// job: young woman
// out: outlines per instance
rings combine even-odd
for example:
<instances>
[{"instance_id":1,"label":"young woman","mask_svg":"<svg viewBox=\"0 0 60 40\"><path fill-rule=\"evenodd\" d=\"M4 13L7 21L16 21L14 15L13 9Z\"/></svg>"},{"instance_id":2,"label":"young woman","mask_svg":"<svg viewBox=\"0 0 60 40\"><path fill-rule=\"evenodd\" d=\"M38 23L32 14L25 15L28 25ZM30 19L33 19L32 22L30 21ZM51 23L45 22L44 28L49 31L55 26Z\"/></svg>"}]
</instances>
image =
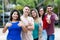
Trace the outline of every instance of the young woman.
<instances>
[{"instance_id":1,"label":"young woman","mask_svg":"<svg viewBox=\"0 0 60 40\"><path fill-rule=\"evenodd\" d=\"M39 40L41 40L41 38L40 39L39 36L41 37L42 34L41 35L42 31L42 25L43 27L42 22L43 21L39 18L38 11L36 9L32 9L31 12L31 14L34 20L34 25L33 36L34 40L38 40L38 37L39 38Z\"/></svg>"},{"instance_id":2,"label":"young woman","mask_svg":"<svg viewBox=\"0 0 60 40\"><path fill-rule=\"evenodd\" d=\"M18 11L17 10L13 10L11 13L10 18L10 22L6 23L6 24L3 30L3 32L4 34L7 30L8 28L8 31L7 40L22 40L21 37L21 31L24 30L22 31L27 32L25 26L24 28L24 24L23 24L21 20L20 22L20 15Z\"/></svg>"},{"instance_id":3,"label":"young woman","mask_svg":"<svg viewBox=\"0 0 60 40\"><path fill-rule=\"evenodd\" d=\"M42 38L43 40L47 40L47 36L46 29L48 25L47 21L49 20L45 19L48 17L45 16L44 9L43 8L39 8L39 17L42 19L43 23L43 27Z\"/></svg>"}]
</instances>

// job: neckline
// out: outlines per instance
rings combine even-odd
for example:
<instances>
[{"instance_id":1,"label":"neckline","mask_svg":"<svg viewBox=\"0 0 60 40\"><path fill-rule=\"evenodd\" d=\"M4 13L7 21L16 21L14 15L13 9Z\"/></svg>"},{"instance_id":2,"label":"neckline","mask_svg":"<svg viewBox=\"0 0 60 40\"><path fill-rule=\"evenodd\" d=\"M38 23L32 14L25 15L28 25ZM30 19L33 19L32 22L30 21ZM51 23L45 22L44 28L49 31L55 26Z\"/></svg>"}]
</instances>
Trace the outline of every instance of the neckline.
<instances>
[{"instance_id":1,"label":"neckline","mask_svg":"<svg viewBox=\"0 0 60 40\"><path fill-rule=\"evenodd\" d=\"M17 23L18 21L14 22L11 23Z\"/></svg>"},{"instance_id":2,"label":"neckline","mask_svg":"<svg viewBox=\"0 0 60 40\"><path fill-rule=\"evenodd\" d=\"M23 17L27 19L29 16L25 17L23 14Z\"/></svg>"}]
</instances>

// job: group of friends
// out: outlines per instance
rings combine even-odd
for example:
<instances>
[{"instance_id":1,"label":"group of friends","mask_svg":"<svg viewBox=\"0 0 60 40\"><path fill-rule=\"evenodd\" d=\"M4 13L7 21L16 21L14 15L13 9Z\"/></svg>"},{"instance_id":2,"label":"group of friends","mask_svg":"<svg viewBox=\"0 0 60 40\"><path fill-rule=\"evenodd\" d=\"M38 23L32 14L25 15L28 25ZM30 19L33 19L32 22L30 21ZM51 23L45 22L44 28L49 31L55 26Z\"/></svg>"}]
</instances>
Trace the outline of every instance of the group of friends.
<instances>
[{"instance_id":1,"label":"group of friends","mask_svg":"<svg viewBox=\"0 0 60 40\"><path fill-rule=\"evenodd\" d=\"M53 12L53 7L50 5L48 5L46 9L46 12L45 12L43 7L39 7L38 10L34 8L30 9L30 7L29 6L25 6L23 9L23 15L20 16L20 14L18 10L12 10L10 16L10 21L6 23L6 24L3 29L3 33L5 33L7 30L8 28L8 32L6 40L54 40L55 37L54 32L54 24L55 20L59 20L58 19L57 15Z\"/></svg>"}]
</instances>

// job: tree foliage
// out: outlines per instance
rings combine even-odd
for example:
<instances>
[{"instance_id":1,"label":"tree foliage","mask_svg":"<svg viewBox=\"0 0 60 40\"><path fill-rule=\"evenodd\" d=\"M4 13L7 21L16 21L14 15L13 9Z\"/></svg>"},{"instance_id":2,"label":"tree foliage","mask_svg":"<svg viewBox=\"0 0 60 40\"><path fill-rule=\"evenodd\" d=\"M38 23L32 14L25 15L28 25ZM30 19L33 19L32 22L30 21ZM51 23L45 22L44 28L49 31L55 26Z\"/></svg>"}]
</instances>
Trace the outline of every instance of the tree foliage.
<instances>
[{"instance_id":1,"label":"tree foliage","mask_svg":"<svg viewBox=\"0 0 60 40\"><path fill-rule=\"evenodd\" d=\"M16 4L21 4L19 5L23 6L27 5L31 7L35 7L35 5L34 0L16 0Z\"/></svg>"}]
</instances>

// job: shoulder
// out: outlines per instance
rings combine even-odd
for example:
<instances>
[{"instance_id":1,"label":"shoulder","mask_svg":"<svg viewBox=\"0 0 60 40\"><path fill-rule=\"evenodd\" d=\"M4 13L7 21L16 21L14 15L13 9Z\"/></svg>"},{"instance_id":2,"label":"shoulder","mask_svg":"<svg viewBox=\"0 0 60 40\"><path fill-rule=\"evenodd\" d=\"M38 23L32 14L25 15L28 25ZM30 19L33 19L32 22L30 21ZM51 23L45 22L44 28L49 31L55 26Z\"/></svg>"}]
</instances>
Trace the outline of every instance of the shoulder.
<instances>
[{"instance_id":1,"label":"shoulder","mask_svg":"<svg viewBox=\"0 0 60 40\"><path fill-rule=\"evenodd\" d=\"M31 17L28 17L28 19L33 20L35 20Z\"/></svg>"},{"instance_id":2,"label":"shoulder","mask_svg":"<svg viewBox=\"0 0 60 40\"><path fill-rule=\"evenodd\" d=\"M21 22L23 21L19 21L19 24L23 23Z\"/></svg>"},{"instance_id":3,"label":"shoulder","mask_svg":"<svg viewBox=\"0 0 60 40\"><path fill-rule=\"evenodd\" d=\"M12 23L11 22L7 22L5 26L8 27L12 25Z\"/></svg>"},{"instance_id":4,"label":"shoulder","mask_svg":"<svg viewBox=\"0 0 60 40\"><path fill-rule=\"evenodd\" d=\"M22 23L22 21L19 21L18 26L20 27Z\"/></svg>"},{"instance_id":5,"label":"shoulder","mask_svg":"<svg viewBox=\"0 0 60 40\"><path fill-rule=\"evenodd\" d=\"M33 18L28 16L28 18L33 19Z\"/></svg>"},{"instance_id":6,"label":"shoulder","mask_svg":"<svg viewBox=\"0 0 60 40\"><path fill-rule=\"evenodd\" d=\"M58 15L55 13L54 13L50 16L54 16L52 17L54 18Z\"/></svg>"},{"instance_id":7,"label":"shoulder","mask_svg":"<svg viewBox=\"0 0 60 40\"><path fill-rule=\"evenodd\" d=\"M54 16L57 16L56 12L55 14L54 12Z\"/></svg>"},{"instance_id":8,"label":"shoulder","mask_svg":"<svg viewBox=\"0 0 60 40\"><path fill-rule=\"evenodd\" d=\"M43 22L41 18L38 18L39 23L42 23Z\"/></svg>"},{"instance_id":9,"label":"shoulder","mask_svg":"<svg viewBox=\"0 0 60 40\"><path fill-rule=\"evenodd\" d=\"M42 20L40 16L38 19L41 20Z\"/></svg>"},{"instance_id":10,"label":"shoulder","mask_svg":"<svg viewBox=\"0 0 60 40\"><path fill-rule=\"evenodd\" d=\"M19 17L22 18L24 16Z\"/></svg>"},{"instance_id":11,"label":"shoulder","mask_svg":"<svg viewBox=\"0 0 60 40\"><path fill-rule=\"evenodd\" d=\"M11 22L7 22L6 24L13 24Z\"/></svg>"},{"instance_id":12,"label":"shoulder","mask_svg":"<svg viewBox=\"0 0 60 40\"><path fill-rule=\"evenodd\" d=\"M20 18L22 20L24 20L23 14Z\"/></svg>"},{"instance_id":13,"label":"shoulder","mask_svg":"<svg viewBox=\"0 0 60 40\"><path fill-rule=\"evenodd\" d=\"M24 16L19 17L22 19L23 17Z\"/></svg>"},{"instance_id":14,"label":"shoulder","mask_svg":"<svg viewBox=\"0 0 60 40\"><path fill-rule=\"evenodd\" d=\"M37 19L40 21L42 21L42 18L40 17Z\"/></svg>"}]
</instances>

